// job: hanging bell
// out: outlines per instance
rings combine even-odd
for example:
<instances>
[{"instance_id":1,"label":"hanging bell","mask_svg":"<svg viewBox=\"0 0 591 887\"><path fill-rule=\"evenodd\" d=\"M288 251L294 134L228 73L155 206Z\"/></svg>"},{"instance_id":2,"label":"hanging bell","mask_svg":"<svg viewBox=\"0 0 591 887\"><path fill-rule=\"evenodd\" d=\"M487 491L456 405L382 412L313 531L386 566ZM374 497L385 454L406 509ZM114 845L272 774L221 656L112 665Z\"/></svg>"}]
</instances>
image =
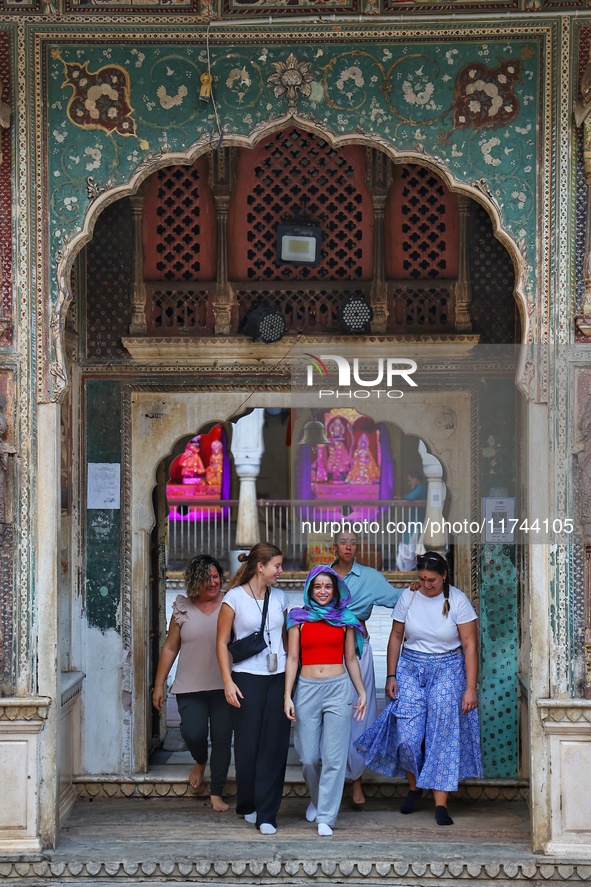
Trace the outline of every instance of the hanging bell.
<instances>
[{"instance_id":1,"label":"hanging bell","mask_svg":"<svg viewBox=\"0 0 591 887\"><path fill-rule=\"evenodd\" d=\"M211 97L212 76L209 72L205 72L200 76L201 86L199 97L200 101L209 102Z\"/></svg>"},{"instance_id":2,"label":"hanging bell","mask_svg":"<svg viewBox=\"0 0 591 887\"><path fill-rule=\"evenodd\" d=\"M302 430L301 438L298 444L306 444L314 446L331 443L326 435L323 422L316 419L313 412L310 419L305 424Z\"/></svg>"}]
</instances>

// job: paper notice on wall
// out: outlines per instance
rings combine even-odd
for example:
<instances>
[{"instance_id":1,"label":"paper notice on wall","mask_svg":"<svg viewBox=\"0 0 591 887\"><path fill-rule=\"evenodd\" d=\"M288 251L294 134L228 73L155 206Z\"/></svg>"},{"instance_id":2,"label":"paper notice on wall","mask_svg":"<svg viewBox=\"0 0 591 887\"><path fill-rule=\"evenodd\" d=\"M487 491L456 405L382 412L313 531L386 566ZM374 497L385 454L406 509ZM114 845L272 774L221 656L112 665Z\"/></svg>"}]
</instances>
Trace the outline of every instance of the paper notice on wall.
<instances>
[{"instance_id":1,"label":"paper notice on wall","mask_svg":"<svg viewBox=\"0 0 591 887\"><path fill-rule=\"evenodd\" d=\"M87 505L87 509L120 509L120 463L88 463Z\"/></svg>"}]
</instances>

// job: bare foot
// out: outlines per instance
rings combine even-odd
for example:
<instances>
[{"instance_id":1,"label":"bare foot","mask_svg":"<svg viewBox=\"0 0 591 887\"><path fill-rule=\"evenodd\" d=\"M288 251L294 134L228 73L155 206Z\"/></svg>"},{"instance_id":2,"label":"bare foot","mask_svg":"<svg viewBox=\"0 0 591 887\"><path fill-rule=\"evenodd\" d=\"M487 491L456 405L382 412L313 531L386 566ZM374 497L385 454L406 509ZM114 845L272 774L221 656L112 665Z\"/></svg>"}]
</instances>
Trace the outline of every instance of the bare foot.
<instances>
[{"instance_id":1,"label":"bare foot","mask_svg":"<svg viewBox=\"0 0 591 887\"><path fill-rule=\"evenodd\" d=\"M227 812L229 809L229 805L224 802L220 796L210 795L210 802L212 809L216 812Z\"/></svg>"},{"instance_id":2,"label":"bare foot","mask_svg":"<svg viewBox=\"0 0 591 887\"><path fill-rule=\"evenodd\" d=\"M352 786L352 803L356 806L361 806L365 804L366 800L363 791L362 785L362 781L360 778L353 781Z\"/></svg>"},{"instance_id":3,"label":"bare foot","mask_svg":"<svg viewBox=\"0 0 591 887\"><path fill-rule=\"evenodd\" d=\"M191 787L195 790L199 789L203 782L205 768L205 764L194 763L195 764L191 772L190 772L188 780Z\"/></svg>"}]
</instances>

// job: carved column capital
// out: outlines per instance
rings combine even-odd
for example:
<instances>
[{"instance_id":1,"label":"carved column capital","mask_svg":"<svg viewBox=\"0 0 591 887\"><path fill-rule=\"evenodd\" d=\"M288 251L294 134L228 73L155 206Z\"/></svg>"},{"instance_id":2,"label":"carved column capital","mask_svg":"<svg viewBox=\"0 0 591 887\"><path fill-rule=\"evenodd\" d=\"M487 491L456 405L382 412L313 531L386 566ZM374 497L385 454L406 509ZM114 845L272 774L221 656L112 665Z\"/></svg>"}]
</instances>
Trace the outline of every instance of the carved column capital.
<instances>
[{"instance_id":1,"label":"carved column capital","mask_svg":"<svg viewBox=\"0 0 591 887\"><path fill-rule=\"evenodd\" d=\"M373 318L370 331L375 334L387 332L388 309L387 304L387 286L385 280L384 255L384 217L388 191L391 180L391 165L389 159L380 152L373 149L368 152L368 167L366 178L371 189L375 223L374 230L374 266L373 283L371 293L371 304L373 311Z\"/></svg>"},{"instance_id":2,"label":"carved column capital","mask_svg":"<svg viewBox=\"0 0 591 887\"><path fill-rule=\"evenodd\" d=\"M139 192L130 198L132 217L134 247L133 254L132 290L131 295L132 314L129 329L130 335L145 335L147 331L146 316L146 292L143 267L143 250L142 223L144 204L144 194Z\"/></svg>"},{"instance_id":3,"label":"carved column capital","mask_svg":"<svg viewBox=\"0 0 591 887\"><path fill-rule=\"evenodd\" d=\"M234 291L228 280L228 259L227 224L228 212L231 196L232 171L231 166L231 153L226 149L221 158L216 158L213 171L213 194L215 203L217 219L217 285L213 304L214 324L215 335L229 335L233 332L232 321L236 311L236 301Z\"/></svg>"},{"instance_id":4,"label":"carved column capital","mask_svg":"<svg viewBox=\"0 0 591 887\"><path fill-rule=\"evenodd\" d=\"M455 331L468 333L472 331L472 326L470 310L472 295L469 273L468 239L469 233L469 199L463 195L459 195L458 200L460 237L459 238L459 262L458 279L455 289Z\"/></svg>"}]
</instances>

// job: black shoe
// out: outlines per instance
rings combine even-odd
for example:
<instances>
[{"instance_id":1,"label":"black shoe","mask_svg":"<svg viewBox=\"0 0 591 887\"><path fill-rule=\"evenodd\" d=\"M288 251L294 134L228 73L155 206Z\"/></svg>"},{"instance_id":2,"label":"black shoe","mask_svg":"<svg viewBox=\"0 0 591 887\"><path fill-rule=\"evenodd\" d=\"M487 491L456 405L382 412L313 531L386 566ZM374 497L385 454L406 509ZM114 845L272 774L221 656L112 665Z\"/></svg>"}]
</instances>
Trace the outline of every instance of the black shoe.
<instances>
[{"instance_id":1,"label":"black shoe","mask_svg":"<svg viewBox=\"0 0 591 887\"><path fill-rule=\"evenodd\" d=\"M435 816L437 824L441 826L451 825L455 824L453 820L449 815L446 806L436 806L435 812Z\"/></svg>"},{"instance_id":2,"label":"black shoe","mask_svg":"<svg viewBox=\"0 0 591 887\"><path fill-rule=\"evenodd\" d=\"M415 790L409 790L406 798L400 808L400 812L403 814L410 814L414 812L415 808L416 801L421 797L423 793L422 789L417 789Z\"/></svg>"}]
</instances>

